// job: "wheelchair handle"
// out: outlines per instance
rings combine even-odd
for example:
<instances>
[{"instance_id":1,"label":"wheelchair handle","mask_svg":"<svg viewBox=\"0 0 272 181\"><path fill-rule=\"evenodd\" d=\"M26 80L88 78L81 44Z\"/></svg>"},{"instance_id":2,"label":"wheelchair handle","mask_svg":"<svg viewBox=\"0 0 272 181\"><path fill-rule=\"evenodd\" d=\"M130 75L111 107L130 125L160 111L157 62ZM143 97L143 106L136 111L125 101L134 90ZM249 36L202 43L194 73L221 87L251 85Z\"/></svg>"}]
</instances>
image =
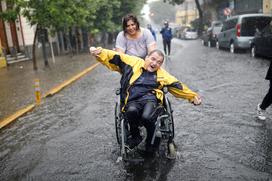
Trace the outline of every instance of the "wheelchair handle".
<instances>
[{"instance_id":1,"label":"wheelchair handle","mask_svg":"<svg viewBox=\"0 0 272 181\"><path fill-rule=\"evenodd\" d=\"M121 91L121 88L117 88L115 92L116 95L120 95Z\"/></svg>"}]
</instances>

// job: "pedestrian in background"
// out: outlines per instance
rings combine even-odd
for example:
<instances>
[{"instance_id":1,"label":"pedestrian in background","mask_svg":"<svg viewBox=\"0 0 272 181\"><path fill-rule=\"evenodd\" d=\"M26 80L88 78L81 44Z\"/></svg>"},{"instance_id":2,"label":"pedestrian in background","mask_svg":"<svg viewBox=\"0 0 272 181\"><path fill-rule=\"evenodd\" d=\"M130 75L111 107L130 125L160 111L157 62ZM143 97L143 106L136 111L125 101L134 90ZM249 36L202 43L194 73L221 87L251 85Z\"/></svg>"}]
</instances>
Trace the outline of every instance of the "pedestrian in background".
<instances>
[{"instance_id":1,"label":"pedestrian in background","mask_svg":"<svg viewBox=\"0 0 272 181\"><path fill-rule=\"evenodd\" d=\"M130 55L136 56L144 59L147 55L150 52L155 49L156 49L156 42L153 37L151 33L148 29L140 27L138 19L134 15L130 14L129 14L124 17L123 18L122 23L123 31L119 32L117 36L116 41L115 50L118 52L124 53Z\"/></svg>"},{"instance_id":2,"label":"pedestrian in background","mask_svg":"<svg viewBox=\"0 0 272 181\"><path fill-rule=\"evenodd\" d=\"M266 75L265 79L270 81L269 89L267 93L263 99L262 103L257 105L257 115L258 119L263 120L267 119L266 118L265 114L265 110L271 105L272 101L272 89L271 85L272 81L272 63L270 63L270 65Z\"/></svg>"},{"instance_id":3,"label":"pedestrian in background","mask_svg":"<svg viewBox=\"0 0 272 181\"><path fill-rule=\"evenodd\" d=\"M164 27L161 29L160 33L162 34L163 42L163 46L165 55L170 55L171 49L171 44L172 34L172 30L169 26L169 24L166 20L164 23ZM168 52L167 50L168 48Z\"/></svg>"},{"instance_id":4,"label":"pedestrian in background","mask_svg":"<svg viewBox=\"0 0 272 181\"><path fill-rule=\"evenodd\" d=\"M147 29L149 29L153 36L155 41L156 41L156 33L153 29L151 25L152 24L147 24Z\"/></svg>"}]
</instances>

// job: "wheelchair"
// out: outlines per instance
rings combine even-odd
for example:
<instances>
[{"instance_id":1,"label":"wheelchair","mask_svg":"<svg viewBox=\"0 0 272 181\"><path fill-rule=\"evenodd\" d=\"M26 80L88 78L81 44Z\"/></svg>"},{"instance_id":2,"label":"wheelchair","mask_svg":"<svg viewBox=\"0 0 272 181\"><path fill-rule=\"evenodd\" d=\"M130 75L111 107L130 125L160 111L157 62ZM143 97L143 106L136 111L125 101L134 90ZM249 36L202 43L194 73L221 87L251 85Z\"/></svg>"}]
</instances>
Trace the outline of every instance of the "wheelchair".
<instances>
[{"instance_id":1,"label":"wheelchair","mask_svg":"<svg viewBox=\"0 0 272 181\"><path fill-rule=\"evenodd\" d=\"M158 106L156 111L160 112L159 113L157 119L155 122L155 130L152 138L151 145L155 144L155 139L160 143L157 146L155 151L160 155L165 157L169 159L175 159L176 155L175 145L173 140L175 135L174 128L173 111L171 107L171 104L169 100L166 95L168 91L164 89L164 101L163 105ZM143 157L139 156L138 151L141 150L143 151L145 147L146 130L143 125L139 127L140 131L140 134L143 138L141 143L137 146L131 149L127 144L128 138L130 131L128 120L125 119L124 113L121 112L120 101L120 97L115 105L115 126L116 136L117 142L120 148L121 159L125 161L134 162L139 162L144 161ZM119 96L120 94L120 89L116 89L116 95Z\"/></svg>"}]
</instances>

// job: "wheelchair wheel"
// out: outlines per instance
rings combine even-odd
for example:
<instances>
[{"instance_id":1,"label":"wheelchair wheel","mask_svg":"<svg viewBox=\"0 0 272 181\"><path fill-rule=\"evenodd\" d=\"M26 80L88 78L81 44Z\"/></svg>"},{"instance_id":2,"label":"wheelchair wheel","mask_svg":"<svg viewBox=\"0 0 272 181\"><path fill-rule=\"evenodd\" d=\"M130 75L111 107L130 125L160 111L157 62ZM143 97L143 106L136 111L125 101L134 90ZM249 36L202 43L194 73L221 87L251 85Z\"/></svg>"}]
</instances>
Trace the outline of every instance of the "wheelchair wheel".
<instances>
[{"instance_id":1,"label":"wheelchair wheel","mask_svg":"<svg viewBox=\"0 0 272 181\"><path fill-rule=\"evenodd\" d=\"M117 143L120 144L121 140L121 119L122 115L121 117L120 105L116 102L115 107L115 127L116 135Z\"/></svg>"},{"instance_id":2,"label":"wheelchair wheel","mask_svg":"<svg viewBox=\"0 0 272 181\"><path fill-rule=\"evenodd\" d=\"M120 136L120 149L122 158L125 162L127 160L127 156L128 148L126 144L127 142L128 131L127 124L126 120L122 118L120 122L120 131L121 129Z\"/></svg>"},{"instance_id":3,"label":"wheelchair wheel","mask_svg":"<svg viewBox=\"0 0 272 181\"><path fill-rule=\"evenodd\" d=\"M165 106L168 113L170 117L169 126L171 130L172 133L171 138L172 139L174 139L175 133L174 126L173 111L171 107L171 104L169 100L168 99L167 97L165 100Z\"/></svg>"}]
</instances>

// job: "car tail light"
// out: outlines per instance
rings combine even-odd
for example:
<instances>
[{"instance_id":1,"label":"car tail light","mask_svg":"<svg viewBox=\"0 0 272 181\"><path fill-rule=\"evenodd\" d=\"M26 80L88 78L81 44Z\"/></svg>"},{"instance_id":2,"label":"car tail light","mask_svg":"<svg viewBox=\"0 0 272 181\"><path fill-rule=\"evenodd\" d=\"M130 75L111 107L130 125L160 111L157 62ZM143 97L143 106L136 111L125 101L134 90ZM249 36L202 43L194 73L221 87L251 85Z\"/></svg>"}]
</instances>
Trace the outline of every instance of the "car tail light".
<instances>
[{"instance_id":1,"label":"car tail light","mask_svg":"<svg viewBox=\"0 0 272 181\"><path fill-rule=\"evenodd\" d=\"M241 26L242 25L238 24L236 26L236 36L239 37L240 37L241 33Z\"/></svg>"}]
</instances>

